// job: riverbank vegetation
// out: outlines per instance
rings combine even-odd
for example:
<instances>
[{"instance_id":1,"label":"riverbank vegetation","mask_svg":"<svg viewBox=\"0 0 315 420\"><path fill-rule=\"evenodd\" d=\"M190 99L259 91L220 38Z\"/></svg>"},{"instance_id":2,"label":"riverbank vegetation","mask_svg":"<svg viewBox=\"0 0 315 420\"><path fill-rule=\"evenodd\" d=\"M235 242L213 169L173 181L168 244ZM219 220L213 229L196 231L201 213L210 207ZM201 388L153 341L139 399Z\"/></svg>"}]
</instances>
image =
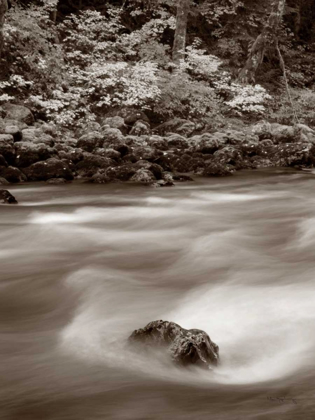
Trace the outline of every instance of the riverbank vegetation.
<instances>
[{"instance_id":1,"label":"riverbank vegetation","mask_svg":"<svg viewBox=\"0 0 315 420\"><path fill-rule=\"evenodd\" d=\"M104 115L112 116L123 108L141 109L146 112L154 125L175 117L193 120L207 119L219 127L226 123L226 118L242 118L244 122L264 118L272 122L287 123L294 118L311 126L315 124L314 99L315 68L314 64L315 32L313 23L315 15L315 2L308 0L275 1L263 0L258 3L251 0L238 1L232 0L182 0L177 3L170 0L146 0L110 1L88 0L78 2L50 0L11 2L11 7L6 13L3 28L4 41L1 65L1 102L12 101L29 106L38 118L45 119L67 127L95 120ZM185 8L186 18L180 23L180 7ZM285 63L285 78L279 52Z\"/></svg>"},{"instance_id":2,"label":"riverbank vegetation","mask_svg":"<svg viewBox=\"0 0 315 420\"><path fill-rule=\"evenodd\" d=\"M277 145L279 136L275 131L281 132L282 143L301 143L299 152L304 151L303 143L313 144L315 120L315 62L315 31L314 26L315 2L310 0L262 0L258 3L252 0L107 0L81 0L77 2L52 0L0 0L0 52L1 56L0 79L0 111L2 119L2 135L14 135L11 146L18 141L38 143L47 135L68 140L67 147L77 149L77 141L84 135L89 135L89 141L81 140L81 151L114 160L133 153L119 150L121 145L142 147L157 141L144 136L174 134L185 136L190 141L170 140L162 151L177 148L194 153L205 153L204 160L226 145L239 146L244 140L255 143L251 150L263 148L260 140L270 140ZM14 105L27 107L35 118L37 132L17 134L12 127L18 125L8 117ZM60 146L58 150L40 153L36 152L37 160L27 158L22 167L50 158L65 158L62 154L70 152ZM200 135L214 135L213 146L199 147ZM20 157L23 145L15 145L13 154ZM137 136L138 140L122 140L125 135ZM269 158L270 151L264 149L260 157ZM41 142L51 147L55 146L56 140ZM106 137L103 130L117 130ZM103 150L109 148L121 154L107 153ZM286 125L292 129L278 127L270 124ZM10 164L20 165L14 158Z\"/></svg>"}]
</instances>

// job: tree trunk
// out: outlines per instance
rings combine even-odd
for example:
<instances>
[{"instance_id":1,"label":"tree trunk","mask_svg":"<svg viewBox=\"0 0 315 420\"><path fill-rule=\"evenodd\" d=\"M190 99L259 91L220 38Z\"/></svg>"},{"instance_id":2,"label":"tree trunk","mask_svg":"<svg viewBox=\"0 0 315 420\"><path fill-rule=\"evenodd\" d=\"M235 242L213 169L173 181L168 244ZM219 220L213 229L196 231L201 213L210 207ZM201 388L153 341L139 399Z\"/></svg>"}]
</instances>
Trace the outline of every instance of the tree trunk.
<instances>
[{"instance_id":1,"label":"tree trunk","mask_svg":"<svg viewBox=\"0 0 315 420\"><path fill-rule=\"evenodd\" d=\"M256 39L249 53L249 55L244 67L241 70L238 77L238 81L242 83L248 83L255 82L255 76L258 69L263 60L266 48L269 45L275 40L283 15L285 4L285 0L273 0L271 12L267 23L262 32Z\"/></svg>"},{"instance_id":2,"label":"tree trunk","mask_svg":"<svg viewBox=\"0 0 315 420\"><path fill-rule=\"evenodd\" d=\"M3 50L4 44L3 31L3 27L5 18L5 14L8 9L8 7L7 0L0 0L0 58L1 58Z\"/></svg>"},{"instance_id":3,"label":"tree trunk","mask_svg":"<svg viewBox=\"0 0 315 420\"><path fill-rule=\"evenodd\" d=\"M176 26L173 45L172 58L175 63L179 63L179 61L185 57L186 36L187 28L187 22L190 0L178 0L177 7Z\"/></svg>"}]
</instances>

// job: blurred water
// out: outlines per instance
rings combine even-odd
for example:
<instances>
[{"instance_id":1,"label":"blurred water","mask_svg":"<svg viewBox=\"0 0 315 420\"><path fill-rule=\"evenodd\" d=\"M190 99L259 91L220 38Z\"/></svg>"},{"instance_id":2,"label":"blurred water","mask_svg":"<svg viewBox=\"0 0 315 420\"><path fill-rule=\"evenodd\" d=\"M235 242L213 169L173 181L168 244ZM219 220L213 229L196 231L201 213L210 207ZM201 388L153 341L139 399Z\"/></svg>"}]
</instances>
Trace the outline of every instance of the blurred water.
<instances>
[{"instance_id":1,"label":"blurred water","mask_svg":"<svg viewBox=\"0 0 315 420\"><path fill-rule=\"evenodd\" d=\"M0 382L0 419L20 420L177 419L315 419L314 323L315 319L315 202L314 175L287 170L240 172L235 177L220 179L203 179L171 188L157 189L122 184L104 185L76 184L64 185L28 184L9 187L20 203L17 207L0 205ZM220 347L221 365L210 373L199 369L179 370L157 353L150 361L143 354L132 354L124 342L132 331L155 319L171 320L187 328L203 328Z\"/></svg>"}]
</instances>

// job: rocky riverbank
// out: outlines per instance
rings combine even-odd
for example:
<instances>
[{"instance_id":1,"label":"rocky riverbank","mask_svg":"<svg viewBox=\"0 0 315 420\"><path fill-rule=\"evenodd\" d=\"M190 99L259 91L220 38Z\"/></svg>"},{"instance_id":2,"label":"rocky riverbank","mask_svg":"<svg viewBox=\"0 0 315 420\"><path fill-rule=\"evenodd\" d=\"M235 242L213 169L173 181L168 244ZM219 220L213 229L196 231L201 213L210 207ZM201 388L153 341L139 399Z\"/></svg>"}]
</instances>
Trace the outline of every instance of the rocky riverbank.
<instances>
[{"instance_id":1,"label":"rocky riverbank","mask_svg":"<svg viewBox=\"0 0 315 420\"><path fill-rule=\"evenodd\" d=\"M173 119L152 129L148 118L143 112L132 112L124 117L120 116L108 117L99 122L93 122L84 128L61 135L55 125L35 120L30 110L25 107L11 104L3 106L0 110L0 184L14 183L26 181L46 181L50 183L61 183L77 179L83 179L96 183L121 182L132 182L155 186L171 186L177 181L191 180L193 176L221 176L230 175L237 170L270 167L302 167L313 166L315 162L315 131L303 124L292 126L263 122L240 129L224 128L219 131L182 119Z\"/></svg>"}]
</instances>

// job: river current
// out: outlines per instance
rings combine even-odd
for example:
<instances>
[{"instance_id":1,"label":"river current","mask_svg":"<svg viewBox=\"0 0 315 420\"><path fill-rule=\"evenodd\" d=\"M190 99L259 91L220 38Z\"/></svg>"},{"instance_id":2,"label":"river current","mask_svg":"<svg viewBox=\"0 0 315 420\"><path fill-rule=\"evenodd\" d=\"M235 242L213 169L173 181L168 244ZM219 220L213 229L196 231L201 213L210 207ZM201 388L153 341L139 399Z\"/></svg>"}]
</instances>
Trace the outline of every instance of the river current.
<instances>
[{"instance_id":1,"label":"river current","mask_svg":"<svg viewBox=\"0 0 315 420\"><path fill-rule=\"evenodd\" d=\"M95 185L80 183L53 185L28 183L9 187L19 202L18 206L0 205L0 420L7 420L250 420L314 420L315 414L315 174L290 170L239 171L235 176L221 179L210 178L159 189L123 184ZM131 353L125 342L132 331L156 319L173 321L185 328L204 329L220 347L220 366L212 371L176 368L158 353L153 357Z\"/></svg>"}]
</instances>

